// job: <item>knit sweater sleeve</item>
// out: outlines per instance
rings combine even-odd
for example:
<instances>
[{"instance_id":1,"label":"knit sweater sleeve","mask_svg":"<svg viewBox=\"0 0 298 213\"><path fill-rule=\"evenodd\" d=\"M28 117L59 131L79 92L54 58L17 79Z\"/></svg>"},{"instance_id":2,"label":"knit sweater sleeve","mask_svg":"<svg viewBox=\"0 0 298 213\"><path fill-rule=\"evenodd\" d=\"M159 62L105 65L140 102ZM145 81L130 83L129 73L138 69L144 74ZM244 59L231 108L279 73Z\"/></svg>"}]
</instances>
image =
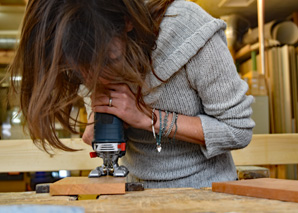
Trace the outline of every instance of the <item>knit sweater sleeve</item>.
<instances>
[{"instance_id":1,"label":"knit sweater sleeve","mask_svg":"<svg viewBox=\"0 0 298 213\"><path fill-rule=\"evenodd\" d=\"M205 146L201 147L206 158L210 158L231 150L243 148L248 145L251 140L252 134L252 129L256 123L250 117L252 113L251 104L254 98L245 94L248 88L247 84L238 76L233 60L227 47L224 32L221 30L216 33L209 40L189 62L187 65L187 71L189 80L193 88L197 91L198 97L201 101L203 106L203 112L197 115L201 119L205 141Z\"/></svg>"}]
</instances>

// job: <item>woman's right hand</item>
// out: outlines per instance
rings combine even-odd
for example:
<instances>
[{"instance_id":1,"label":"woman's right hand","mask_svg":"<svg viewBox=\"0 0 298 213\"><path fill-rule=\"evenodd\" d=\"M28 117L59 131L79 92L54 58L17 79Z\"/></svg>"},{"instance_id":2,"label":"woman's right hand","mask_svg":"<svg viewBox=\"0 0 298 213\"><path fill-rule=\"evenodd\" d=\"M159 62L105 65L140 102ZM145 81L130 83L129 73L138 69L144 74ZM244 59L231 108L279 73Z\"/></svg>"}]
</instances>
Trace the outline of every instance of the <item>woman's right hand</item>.
<instances>
[{"instance_id":1,"label":"woman's right hand","mask_svg":"<svg viewBox=\"0 0 298 213\"><path fill-rule=\"evenodd\" d=\"M89 123L93 123L94 122L94 118L93 113L94 115L93 111L89 117L88 122L88 124L90 125L87 125L84 132L82 136L82 140L87 144L91 146L92 144L93 137L94 135L94 124L89 124Z\"/></svg>"}]
</instances>

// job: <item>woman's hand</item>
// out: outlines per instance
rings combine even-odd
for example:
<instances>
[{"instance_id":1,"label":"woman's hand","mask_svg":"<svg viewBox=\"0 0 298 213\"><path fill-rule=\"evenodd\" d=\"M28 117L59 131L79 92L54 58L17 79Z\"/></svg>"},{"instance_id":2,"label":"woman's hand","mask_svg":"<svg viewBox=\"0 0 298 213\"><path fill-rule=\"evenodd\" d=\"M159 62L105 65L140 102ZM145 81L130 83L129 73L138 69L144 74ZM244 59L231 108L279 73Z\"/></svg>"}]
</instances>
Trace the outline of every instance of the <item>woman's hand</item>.
<instances>
[{"instance_id":1,"label":"woman's hand","mask_svg":"<svg viewBox=\"0 0 298 213\"><path fill-rule=\"evenodd\" d=\"M93 113L94 112L98 112L112 114L118 117L123 120L127 124L135 128L147 130L152 131L151 121L151 117L149 117L143 112L138 109L136 105L136 99L134 95L126 84L107 84L106 86L110 91L110 96L100 93L91 95ZM169 136L171 138L175 134L176 139L204 145L205 143L201 120L199 117L192 117L183 115L179 115L177 122L177 126L172 130ZM83 137L83 141L88 144L92 144L94 129L94 125L88 125L85 130ZM155 109L155 114L157 118L157 121L154 126L155 131L158 135L160 128L159 111ZM169 116L167 127L169 127L173 118L171 113ZM93 122L94 117L92 114L88 122ZM162 118L164 118L166 113L161 110ZM111 97L111 106L109 106ZM176 127L179 127L176 131Z\"/></svg>"},{"instance_id":2,"label":"woman's hand","mask_svg":"<svg viewBox=\"0 0 298 213\"><path fill-rule=\"evenodd\" d=\"M104 94L92 94L91 98L92 100L92 106L93 112L98 112L112 114L123 120L127 124L132 127L147 130L151 130L151 118L149 117L143 112L137 108L136 103L136 98L130 89L126 84L105 84L106 88L110 91L110 97Z\"/></svg>"},{"instance_id":3,"label":"woman's hand","mask_svg":"<svg viewBox=\"0 0 298 213\"><path fill-rule=\"evenodd\" d=\"M92 143L92 142L94 135L94 124L89 124L91 125L87 125L82 136L82 139L86 144L91 145ZM94 114L93 111L89 117L88 122L89 123L93 123L94 121Z\"/></svg>"}]
</instances>

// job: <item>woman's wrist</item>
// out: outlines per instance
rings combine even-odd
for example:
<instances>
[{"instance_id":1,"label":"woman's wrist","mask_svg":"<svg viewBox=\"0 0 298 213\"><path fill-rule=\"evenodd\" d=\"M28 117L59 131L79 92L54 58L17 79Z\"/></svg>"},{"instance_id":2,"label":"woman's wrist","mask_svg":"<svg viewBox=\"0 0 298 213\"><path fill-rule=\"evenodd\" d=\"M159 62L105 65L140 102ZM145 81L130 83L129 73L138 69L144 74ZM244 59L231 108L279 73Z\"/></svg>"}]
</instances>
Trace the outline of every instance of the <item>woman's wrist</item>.
<instances>
[{"instance_id":1,"label":"woman's wrist","mask_svg":"<svg viewBox=\"0 0 298 213\"><path fill-rule=\"evenodd\" d=\"M154 110L151 112L155 114L154 115L152 117L152 124L150 132L151 131L154 135L154 131L156 135L162 134L162 136L171 137L173 136L175 128L174 123L175 125L176 113L172 112L168 112L159 110ZM154 124L153 117L155 115L156 119L156 121Z\"/></svg>"}]
</instances>

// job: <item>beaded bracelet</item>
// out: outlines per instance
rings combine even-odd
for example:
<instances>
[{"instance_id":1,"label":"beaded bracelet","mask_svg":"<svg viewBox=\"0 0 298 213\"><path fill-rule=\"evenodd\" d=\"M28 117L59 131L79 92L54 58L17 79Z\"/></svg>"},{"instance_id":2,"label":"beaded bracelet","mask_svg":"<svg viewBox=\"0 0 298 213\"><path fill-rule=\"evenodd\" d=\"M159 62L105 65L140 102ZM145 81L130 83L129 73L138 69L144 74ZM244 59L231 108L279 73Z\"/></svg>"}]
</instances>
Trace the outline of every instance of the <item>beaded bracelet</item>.
<instances>
[{"instance_id":1,"label":"beaded bracelet","mask_svg":"<svg viewBox=\"0 0 298 213\"><path fill-rule=\"evenodd\" d=\"M165 111L165 116L162 120L162 112L159 108L159 123L160 121L159 131L157 135L155 134L154 123L155 108L153 108L152 113L152 129L153 135L156 140L156 148L158 152L161 152L162 147L161 146L161 142L162 136L167 137L169 136L173 129L173 128L175 124L175 131L173 137L171 141L173 141L175 138L176 133L178 128L177 125L178 113L177 115L174 111L173 114L171 123L167 132L165 132L165 131L167 127L169 112L167 111Z\"/></svg>"},{"instance_id":2,"label":"beaded bracelet","mask_svg":"<svg viewBox=\"0 0 298 213\"><path fill-rule=\"evenodd\" d=\"M164 134L167 126L168 120L169 112L167 111L166 110L166 114L163 121L162 134L163 136Z\"/></svg>"},{"instance_id":3,"label":"beaded bracelet","mask_svg":"<svg viewBox=\"0 0 298 213\"><path fill-rule=\"evenodd\" d=\"M171 113L173 114L171 123L168 130L165 135L165 137L168 137L172 131L172 130L174 126L176 115L176 113L175 112Z\"/></svg>"},{"instance_id":4,"label":"beaded bracelet","mask_svg":"<svg viewBox=\"0 0 298 213\"><path fill-rule=\"evenodd\" d=\"M173 141L175 140L175 136L177 132L178 128L177 123L178 118L178 114L176 114L175 121L175 130L174 134L172 138L172 142Z\"/></svg>"}]
</instances>

